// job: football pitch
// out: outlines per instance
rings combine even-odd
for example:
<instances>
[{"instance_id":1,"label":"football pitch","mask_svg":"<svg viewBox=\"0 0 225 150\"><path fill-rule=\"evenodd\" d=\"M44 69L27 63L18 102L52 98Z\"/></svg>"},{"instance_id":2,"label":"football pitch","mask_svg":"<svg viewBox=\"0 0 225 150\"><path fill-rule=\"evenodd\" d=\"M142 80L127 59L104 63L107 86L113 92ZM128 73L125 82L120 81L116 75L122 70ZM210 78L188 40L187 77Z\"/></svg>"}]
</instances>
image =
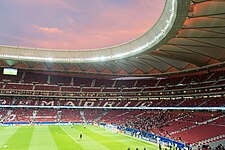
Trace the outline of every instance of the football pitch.
<instances>
[{"instance_id":1,"label":"football pitch","mask_svg":"<svg viewBox=\"0 0 225 150\"><path fill-rule=\"evenodd\" d=\"M140 150L144 150L144 146L148 150L157 150L158 148L157 144L150 143L146 141L121 134L112 133L112 131L95 126L88 125L86 129L81 125L75 125L72 129L71 126L24 126L4 127L0 127L0 149L15 150L75 150L127 150L129 146L132 150L136 150L137 147ZM79 136L82 131L83 138L81 140Z\"/></svg>"}]
</instances>

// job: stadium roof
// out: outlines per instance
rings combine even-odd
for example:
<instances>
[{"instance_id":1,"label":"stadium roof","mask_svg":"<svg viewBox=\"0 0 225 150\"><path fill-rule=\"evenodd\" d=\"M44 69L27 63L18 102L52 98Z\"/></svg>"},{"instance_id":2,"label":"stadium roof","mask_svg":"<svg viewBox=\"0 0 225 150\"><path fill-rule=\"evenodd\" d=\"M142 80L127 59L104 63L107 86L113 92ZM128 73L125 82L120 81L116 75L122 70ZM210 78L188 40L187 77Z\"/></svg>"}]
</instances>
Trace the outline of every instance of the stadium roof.
<instances>
[{"instance_id":1,"label":"stadium roof","mask_svg":"<svg viewBox=\"0 0 225 150\"><path fill-rule=\"evenodd\" d=\"M212 67L220 67L224 65L225 53L225 1L221 0L214 0L210 1L206 0L168 0L166 3L163 14L155 26L143 35L132 41L111 47L101 49L81 51L68 51L53 50L31 49L16 47L4 46L0 46L0 67L10 67L35 70L45 70L65 72L85 73L115 75L125 76L129 75L136 76L145 76L161 74L177 73L194 70L205 69Z\"/></svg>"}]
</instances>

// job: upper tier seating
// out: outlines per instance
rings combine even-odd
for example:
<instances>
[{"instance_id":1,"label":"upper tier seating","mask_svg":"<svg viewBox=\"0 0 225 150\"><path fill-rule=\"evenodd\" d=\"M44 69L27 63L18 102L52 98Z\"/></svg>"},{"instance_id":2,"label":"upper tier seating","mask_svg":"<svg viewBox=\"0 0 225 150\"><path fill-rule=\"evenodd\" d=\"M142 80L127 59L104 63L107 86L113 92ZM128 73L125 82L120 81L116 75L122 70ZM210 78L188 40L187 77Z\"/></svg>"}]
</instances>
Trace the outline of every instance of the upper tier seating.
<instances>
[{"instance_id":1,"label":"upper tier seating","mask_svg":"<svg viewBox=\"0 0 225 150\"><path fill-rule=\"evenodd\" d=\"M49 75L44 74L34 73L26 72L24 79L24 82L27 83L33 83L34 82L42 84L47 84L48 76Z\"/></svg>"},{"instance_id":2,"label":"upper tier seating","mask_svg":"<svg viewBox=\"0 0 225 150\"><path fill-rule=\"evenodd\" d=\"M71 77L63 76L52 75L51 77L50 84L57 85L57 84L70 85L71 83Z\"/></svg>"},{"instance_id":3,"label":"upper tier seating","mask_svg":"<svg viewBox=\"0 0 225 150\"><path fill-rule=\"evenodd\" d=\"M18 72L18 76L0 75L0 85L1 89L11 89L32 90L57 91L80 92L120 92L127 93L131 92L135 93L144 92L157 92L153 95L157 95L163 92L161 95L165 94L167 91L167 95L171 93L171 90L179 92L184 94L185 92L190 94L195 92L201 93L205 92L206 93L215 91L208 89L207 91L203 90L197 90L187 91L193 88L202 88L202 87L206 88L210 86L217 86L219 85L224 86L225 82L224 71L219 71L215 72L211 72L206 74L188 75L170 76L167 78L155 78L135 80L112 80L88 78L72 77L67 75L63 76L61 75L45 74L30 72ZM218 91L224 91L224 88L216 89Z\"/></svg>"}]
</instances>

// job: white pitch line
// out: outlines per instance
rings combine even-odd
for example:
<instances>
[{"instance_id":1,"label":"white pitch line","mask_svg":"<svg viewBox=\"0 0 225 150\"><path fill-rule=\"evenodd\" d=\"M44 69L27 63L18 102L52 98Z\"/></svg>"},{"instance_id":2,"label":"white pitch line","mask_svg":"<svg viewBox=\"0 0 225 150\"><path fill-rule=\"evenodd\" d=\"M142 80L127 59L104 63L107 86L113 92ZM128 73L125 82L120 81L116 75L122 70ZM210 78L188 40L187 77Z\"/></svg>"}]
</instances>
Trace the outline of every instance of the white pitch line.
<instances>
[{"instance_id":1,"label":"white pitch line","mask_svg":"<svg viewBox=\"0 0 225 150\"><path fill-rule=\"evenodd\" d=\"M78 144L80 143L72 136L64 129L60 126L61 129L71 138Z\"/></svg>"}]
</instances>

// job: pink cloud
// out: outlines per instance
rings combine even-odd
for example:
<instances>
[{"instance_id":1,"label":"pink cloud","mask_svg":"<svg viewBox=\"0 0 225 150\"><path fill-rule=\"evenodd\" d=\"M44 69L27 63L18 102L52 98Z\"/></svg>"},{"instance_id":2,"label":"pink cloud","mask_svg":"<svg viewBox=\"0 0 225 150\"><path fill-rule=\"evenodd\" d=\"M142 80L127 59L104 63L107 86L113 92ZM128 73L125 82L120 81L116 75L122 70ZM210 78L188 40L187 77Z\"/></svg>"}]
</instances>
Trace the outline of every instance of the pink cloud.
<instances>
[{"instance_id":1,"label":"pink cloud","mask_svg":"<svg viewBox=\"0 0 225 150\"><path fill-rule=\"evenodd\" d=\"M5 20L5 28L0 28L1 35L2 34L15 36L7 39L12 39L14 45L18 46L42 48L59 49L88 49L106 47L126 42L136 38L146 32L151 27L152 27L159 17L162 12L165 0L133 0L127 1L123 0L113 1L99 0L95 1L89 0L40 0L36 1L24 0L16 1L18 0L6 1L7 4L11 4L9 8L14 5L18 6L13 9L16 13L11 16L7 16L9 14L6 6L1 9L5 9L4 13L7 19L1 18L2 14L0 15L0 19ZM3 39L0 38L0 42L5 40Z\"/></svg>"},{"instance_id":2,"label":"pink cloud","mask_svg":"<svg viewBox=\"0 0 225 150\"><path fill-rule=\"evenodd\" d=\"M35 26L34 28L40 31L41 32L48 34L60 34L64 32L58 28L54 27L43 27Z\"/></svg>"},{"instance_id":3,"label":"pink cloud","mask_svg":"<svg viewBox=\"0 0 225 150\"><path fill-rule=\"evenodd\" d=\"M141 30L135 29L137 30L129 30L118 30L114 32L106 31L100 31L93 33L91 33L88 31L78 36L76 33L72 32L64 32L63 36L61 38L61 34L59 37L55 38L48 38L47 35L42 37L43 38L37 39L33 38L28 41L32 48L32 44L35 47L45 48L56 49L68 49L72 50L83 49L89 49L103 47L111 46L116 44L120 44L122 40L123 41L127 42L128 40L126 39L133 39L129 37L137 37L140 33L145 31ZM118 35L120 35L119 39Z\"/></svg>"}]
</instances>

